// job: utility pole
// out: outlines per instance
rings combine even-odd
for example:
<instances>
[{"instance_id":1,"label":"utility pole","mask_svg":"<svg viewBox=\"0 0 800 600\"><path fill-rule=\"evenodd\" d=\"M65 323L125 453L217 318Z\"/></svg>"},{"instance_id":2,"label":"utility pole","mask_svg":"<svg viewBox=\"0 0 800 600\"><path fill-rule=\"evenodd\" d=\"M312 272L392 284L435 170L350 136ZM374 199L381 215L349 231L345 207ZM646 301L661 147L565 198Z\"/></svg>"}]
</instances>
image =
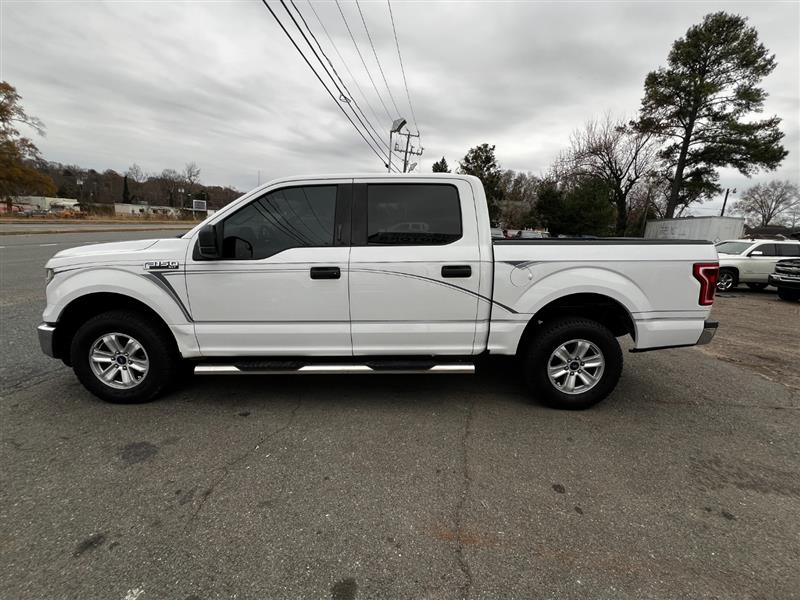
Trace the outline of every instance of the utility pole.
<instances>
[{"instance_id":1,"label":"utility pole","mask_svg":"<svg viewBox=\"0 0 800 600\"><path fill-rule=\"evenodd\" d=\"M405 136L406 140L405 149L399 147L395 143L395 151L404 151L403 172L408 172L409 156L413 155L416 156L420 156L423 154L424 148L416 148L410 144L411 138L419 138L420 134L413 134L408 131L404 133L398 131L398 135Z\"/></svg>"},{"instance_id":2,"label":"utility pole","mask_svg":"<svg viewBox=\"0 0 800 600\"><path fill-rule=\"evenodd\" d=\"M726 188L726 193L725 193L723 205L720 216L724 216L725 211L729 193L731 191L735 194L737 191L735 187L732 191L730 188Z\"/></svg>"}]
</instances>

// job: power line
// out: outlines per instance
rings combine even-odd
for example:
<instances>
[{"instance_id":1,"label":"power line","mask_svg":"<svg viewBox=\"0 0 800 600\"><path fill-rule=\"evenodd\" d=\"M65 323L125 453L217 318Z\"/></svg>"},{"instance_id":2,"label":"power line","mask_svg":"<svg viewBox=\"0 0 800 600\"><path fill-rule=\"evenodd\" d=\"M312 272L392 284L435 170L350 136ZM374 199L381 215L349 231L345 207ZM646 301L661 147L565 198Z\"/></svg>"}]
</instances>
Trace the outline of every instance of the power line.
<instances>
[{"instance_id":1,"label":"power line","mask_svg":"<svg viewBox=\"0 0 800 600\"><path fill-rule=\"evenodd\" d=\"M382 136L377 130L373 124L368 118L364 112L359 105L353 94L350 91L340 75L339 74L331 60L325 52L316 36L308 24L299 8L294 1L295 0L290 0L291 3L304 25L319 49L320 52L326 60L331 70L339 81L344 89L349 100L352 100L353 104L358 112L363 118L372 130L372 131L379 139L381 144L389 151L391 151L389 144L384 140ZM327 36L327 31L322 23L322 22L313 7L309 0L309 5L310 5L324 31L325 31ZM345 67L351 75L353 77L346 62L342 58L340 53L339 56L343 63ZM328 38L331 42L334 47L334 49L338 51L329 35L328 34ZM374 108L372 111L374 116L378 122L380 121L374 113ZM375 141L375 137L370 134L370 137ZM359 83L353 78L357 87ZM364 97L363 90L362 92L359 86L359 90L361 93ZM308 39L304 37L308 44ZM317 54L317 59L321 61ZM312 47L312 51L316 53ZM297 25L296 20L294 25ZM325 68L324 64L322 68ZM329 77L330 77L330 73L328 73ZM334 86L336 83L334 80ZM339 89L339 90L341 94L341 89ZM331 78L333 81L333 76Z\"/></svg>"},{"instance_id":2,"label":"power line","mask_svg":"<svg viewBox=\"0 0 800 600\"><path fill-rule=\"evenodd\" d=\"M349 75L364 100L376 122L380 123L380 119L369 101L367 96L363 91L357 79L353 74L327 29L315 9L311 0L307 0L309 6L314 14L317 21L321 27L327 38ZM293 6L295 2L292 0Z\"/></svg>"},{"instance_id":3,"label":"power line","mask_svg":"<svg viewBox=\"0 0 800 600\"><path fill-rule=\"evenodd\" d=\"M359 0L355 0L355 2L370 44L377 64L395 110L398 117L400 116L400 112L395 101L390 88L377 54L373 41L360 6Z\"/></svg>"},{"instance_id":4,"label":"power line","mask_svg":"<svg viewBox=\"0 0 800 600\"><path fill-rule=\"evenodd\" d=\"M396 29L390 0L387 0L388 7L394 35L399 60L405 89L409 105L417 134L419 134L419 129L410 95L405 73Z\"/></svg>"},{"instance_id":5,"label":"power line","mask_svg":"<svg viewBox=\"0 0 800 600\"><path fill-rule=\"evenodd\" d=\"M276 22L317 78L333 101L339 109L353 126L364 141L369 147L383 162L385 157L380 152L375 149L352 119L343 108L322 79L306 56L302 51L282 22L266 0L261 0Z\"/></svg>"},{"instance_id":6,"label":"power line","mask_svg":"<svg viewBox=\"0 0 800 600\"><path fill-rule=\"evenodd\" d=\"M342 82L342 84L347 92L347 94L340 88L315 49L286 4L284 0L280 0L281 4L291 19L295 26L318 61L324 70L326 75L330 78L340 95L340 100L346 102L356 118L378 148L380 148L380 136L378 133L378 140L374 137L367 126L359 115L360 108L358 112L350 105L351 99L351 95ZM336 73L336 74L338 78L338 73Z\"/></svg>"},{"instance_id":7,"label":"power line","mask_svg":"<svg viewBox=\"0 0 800 600\"><path fill-rule=\"evenodd\" d=\"M388 109L374 81L363 57L345 16L342 10L339 0L335 0L337 7L342 18L358 55L371 83L379 100L385 111L389 121L393 121L394 119Z\"/></svg>"}]
</instances>

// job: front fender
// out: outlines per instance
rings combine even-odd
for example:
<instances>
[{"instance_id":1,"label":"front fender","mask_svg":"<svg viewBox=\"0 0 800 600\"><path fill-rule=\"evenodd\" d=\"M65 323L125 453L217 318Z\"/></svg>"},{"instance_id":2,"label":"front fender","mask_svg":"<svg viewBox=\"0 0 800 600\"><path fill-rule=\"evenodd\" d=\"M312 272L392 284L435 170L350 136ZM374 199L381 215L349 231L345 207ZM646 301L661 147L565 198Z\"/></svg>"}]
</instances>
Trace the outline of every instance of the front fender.
<instances>
[{"instance_id":1,"label":"front fender","mask_svg":"<svg viewBox=\"0 0 800 600\"><path fill-rule=\"evenodd\" d=\"M115 293L136 299L152 309L169 325L190 325L192 321L186 300L185 285L183 277L172 276L168 278L159 273L134 273L123 268L109 267L96 267L58 273L46 288L47 304L43 314L43 321L50 323L56 323L64 309L77 298L94 293Z\"/></svg>"}]
</instances>

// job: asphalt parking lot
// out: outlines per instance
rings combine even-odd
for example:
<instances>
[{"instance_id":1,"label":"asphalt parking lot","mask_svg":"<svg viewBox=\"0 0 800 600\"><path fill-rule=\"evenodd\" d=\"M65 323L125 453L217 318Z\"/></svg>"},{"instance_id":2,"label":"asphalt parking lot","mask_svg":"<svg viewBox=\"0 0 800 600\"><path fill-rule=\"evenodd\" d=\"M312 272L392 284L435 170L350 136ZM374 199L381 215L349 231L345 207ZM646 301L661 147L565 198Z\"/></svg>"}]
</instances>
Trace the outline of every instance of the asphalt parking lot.
<instances>
[{"instance_id":1,"label":"asphalt parking lot","mask_svg":"<svg viewBox=\"0 0 800 600\"><path fill-rule=\"evenodd\" d=\"M625 356L626 366L617 392L593 410L575 413L550 410L528 398L509 365L491 364L472 377L323 376L313 377L200 378L159 402L137 406L109 406L89 396L66 367L39 354L34 330L43 307L43 264L54 251L80 243L151 237L152 232L9 235L0 242L1 331L0 398L0 598L98 598L123 600L241 598L427 598L672 598L777 599L800 597L800 390L796 367L800 352L800 306L780 302L773 293L736 292L719 299L713 313L722 323L713 346Z\"/></svg>"}]
</instances>

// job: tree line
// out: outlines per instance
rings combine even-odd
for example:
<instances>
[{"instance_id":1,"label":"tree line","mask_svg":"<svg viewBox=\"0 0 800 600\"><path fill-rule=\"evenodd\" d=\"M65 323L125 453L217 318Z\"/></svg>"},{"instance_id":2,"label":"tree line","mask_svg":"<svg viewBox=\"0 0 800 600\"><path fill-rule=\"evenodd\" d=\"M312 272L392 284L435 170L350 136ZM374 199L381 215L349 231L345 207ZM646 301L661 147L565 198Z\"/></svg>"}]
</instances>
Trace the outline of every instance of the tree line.
<instances>
[{"instance_id":1,"label":"tree line","mask_svg":"<svg viewBox=\"0 0 800 600\"><path fill-rule=\"evenodd\" d=\"M242 194L232 187L206 186L200 182L201 169L193 162L187 163L183 170L165 169L159 173L148 173L135 163L122 174L110 169L102 172L73 165L65 165L53 162L41 162L36 169L51 179L55 187L57 197L77 199L81 204L95 210L102 210L104 206L116 203L128 203L152 206L166 206L174 208L192 208L192 200L206 200L208 208L218 209Z\"/></svg>"},{"instance_id":2,"label":"tree line","mask_svg":"<svg viewBox=\"0 0 800 600\"><path fill-rule=\"evenodd\" d=\"M763 111L766 94L760 82L776 68L776 59L759 40L757 32L742 16L718 12L706 16L672 44L666 64L645 76L643 99L636 119L628 119L606 113L573 132L568 143L542 175L503 169L496 160L495 146L484 143L470 149L457 166L459 172L479 176L486 190L491 220L513 227L545 226L554 234L639 235L647 218L681 216L688 207L720 194L719 168L733 168L748 177L761 170L775 170L789 152L781 144L780 118L753 119ZM110 169L103 172L44 161L34 143L17 130L21 123L44 136L44 127L40 120L25 113L15 88L6 82L0 82L0 195L10 212L13 196L39 195L75 198L91 207L123 202L189 208L193 199L207 200L209 208L218 208L240 195L234 188L201 185L198 165L189 162L183 170L166 169L158 173L146 173L135 163L122 175ZM775 181L748 188L732 208L757 224L768 225L784 217L796 224L800 207L797 183ZM444 157L432 166L434 171L450 171Z\"/></svg>"},{"instance_id":3,"label":"tree line","mask_svg":"<svg viewBox=\"0 0 800 600\"><path fill-rule=\"evenodd\" d=\"M573 132L567 147L553 160L546 173L539 176L502 169L496 159L494 145L482 144L471 149L459 163L458 172L479 176L485 186L492 220L510 227L545 226L554 234L601 235L641 235L647 218L681 216L689 206L720 195L719 168L733 168L748 177L761 170L775 170L788 153L781 143L780 117L751 118L762 111L767 95L760 83L778 64L744 17L721 12L707 15L673 43L666 65L647 74L639 114L632 120L606 113ZM800 207L797 184L786 181L773 181L746 189L732 209L758 225L768 225L783 217L794 227ZM445 157L433 165L433 172L450 171Z\"/></svg>"}]
</instances>

